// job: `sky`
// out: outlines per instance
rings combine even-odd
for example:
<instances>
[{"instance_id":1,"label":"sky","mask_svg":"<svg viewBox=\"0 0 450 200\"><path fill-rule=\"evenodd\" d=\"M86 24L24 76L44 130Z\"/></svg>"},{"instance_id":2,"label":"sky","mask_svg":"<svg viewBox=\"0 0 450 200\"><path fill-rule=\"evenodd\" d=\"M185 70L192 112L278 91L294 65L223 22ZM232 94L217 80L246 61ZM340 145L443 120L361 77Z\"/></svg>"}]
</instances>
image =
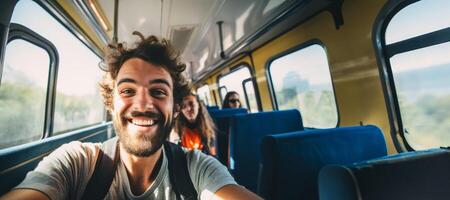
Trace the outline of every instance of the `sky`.
<instances>
[{"instance_id":1,"label":"sky","mask_svg":"<svg viewBox=\"0 0 450 200\"><path fill-rule=\"evenodd\" d=\"M313 85L330 84L331 89L331 78L330 69L328 63L328 59L325 51L323 47L319 45L315 44L299 50L274 60L270 65L270 72L274 83L282 83L282 79L288 74L286 73L297 72L302 79L308 81L309 85ZM283 85L279 84L275 86L281 87Z\"/></svg>"},{"instance_id":2,"label":"sky","mask_svg":"<svg viewBox=\"0 0 450 200\"><path fill-rule=\"evenodd\" d=\"M447 11L450 9L450 1L446 0L422 0L406 7L396 14L389 23L386 30L386 43L390 44L417 36L432 32L441 29L450 27L450 12ZM429 67L444 64L450 64L450 43L446 43L397 55L391 58L391 62L394 67L396 72L406 71Z\"/></svg>"}]
</instances>

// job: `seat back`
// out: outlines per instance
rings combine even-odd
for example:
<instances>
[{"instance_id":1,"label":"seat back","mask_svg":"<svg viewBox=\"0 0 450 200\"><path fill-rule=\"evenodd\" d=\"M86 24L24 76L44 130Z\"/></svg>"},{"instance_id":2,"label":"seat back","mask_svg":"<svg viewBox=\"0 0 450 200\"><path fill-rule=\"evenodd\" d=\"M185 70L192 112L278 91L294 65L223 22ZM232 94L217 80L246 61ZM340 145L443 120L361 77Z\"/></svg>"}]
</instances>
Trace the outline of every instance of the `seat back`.
<instances>
[{"instance_id":1,"label":"seat back","mask_svg":"<svg viewBox=\"0 0 450 200\"><path fill-rule=\"evenodd\" d=\"M219 110L219 107L217 106L206 106L206 108L208 111L215 110Z\"/></svg>"},{"instance_id":2,"label":"seat back","mask_svg":"<svg viewBox=\"0 0 450 200\"><path fill-rule=\"evenodd\" d=\"M443 149L435 149L424 151L403 153L345 166L328 166L322 169L319 176L319 191L321 200L327 200L331 199L335 200L346 199L344 200L361 199L367 200L384 199L388 200L393 199L429 199L438 200L450 198L450 151Z\"/></svg>"},{"instance_id":3,"label":"seat back","mask_svg":"<svg viewBox=\"0 0 450 200\"><path fill-rule=\"evenodd\" d=\"M347 164L375 158L385 156L387 152L385 141L382 133L380 129L374 126L370 126L347 127L327 129L320 129L276 135L271 135L264 138L262 145L262 162L261 175L259 183L258 193L266 199L319 199L318 193L317 180L320 169L325 165L334 164Z\"/></svg>"},{"instance_id":4,"label":"seat back","mask_svg":"<svg viewBox=\"0 0 450 200\"><path fill-rule=\"evenodd\" d=\"M218 130L217 131L216 137L217 143L217 157L221 163L227 166L229 166L229 151L229 127L231 116L238 114L243 114L247 113L247 110L242 108L238 108L240 109L231 109L213 110L209 110L209 113L211 117L214 121L216 125Z\"/></svg>"},{"instance_id":5,"label":"seat back","mask_svg":"<svg viewBox=\"0 0 450 200\"><path fill-rule=\"evenodd\" d=\"M241 108L238 108L234 109L224 109L218 110L220 109L215 109L209 110L209 113L210 115L213 119L214 120L219 117L228 117L237 114L241 114L249 112L246 110L248 109Z\"/></svg>"},{"instance_id":6,"label":"seat back","mask_svg":"<svg viewBox=\"0 0 450 200\"><path fill-rule=\"evenodd\" d=\"M230 157L231 162L230 167L235 178L238 183L246 187L252 191L256 192L258 171L260 158L260 146L262 138L267 135L295 131L303 130L302 121L300 113L297 109L289 110L265 112L254 113L243 115L236 115L232 117L230 128Z\"/></svg>"}]
</instances>

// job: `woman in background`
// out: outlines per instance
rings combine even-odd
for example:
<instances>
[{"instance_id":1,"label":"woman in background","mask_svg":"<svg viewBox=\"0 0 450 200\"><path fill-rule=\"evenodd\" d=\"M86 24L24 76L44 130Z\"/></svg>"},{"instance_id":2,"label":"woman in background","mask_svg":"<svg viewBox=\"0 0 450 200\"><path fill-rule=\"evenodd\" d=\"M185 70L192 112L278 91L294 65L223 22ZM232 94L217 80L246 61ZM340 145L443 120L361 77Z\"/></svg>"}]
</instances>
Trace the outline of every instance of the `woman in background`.
<instances>
[{"instance_id":1,"label":"woman in background","mask_svg":"<svg viewBox=\"0 0 450 200\"><path fill-rule=\"evenodd\" d=\"M216 143L215 139L216 127L213 121L209 115L204 105L199 101L198 97L194 94L190 93L183 99L183 103L180 114L177 118L175 126L175 131L180 137L181 146L185 147L189 149L196 149L200 150L209 155L216 156Z\"/></svg>"},{"instance_id":2,"label":"woman in background","mask_svg":"<svg viewBox=\"0 0 450 200\"><path fill-rule=\"evenodd\" d=\"M231 91L227 93L224 99L224 101L222 107L223 108L241 108L242 106L239 95L238 93L234 91Z\"/></svg>"}]
</instances>

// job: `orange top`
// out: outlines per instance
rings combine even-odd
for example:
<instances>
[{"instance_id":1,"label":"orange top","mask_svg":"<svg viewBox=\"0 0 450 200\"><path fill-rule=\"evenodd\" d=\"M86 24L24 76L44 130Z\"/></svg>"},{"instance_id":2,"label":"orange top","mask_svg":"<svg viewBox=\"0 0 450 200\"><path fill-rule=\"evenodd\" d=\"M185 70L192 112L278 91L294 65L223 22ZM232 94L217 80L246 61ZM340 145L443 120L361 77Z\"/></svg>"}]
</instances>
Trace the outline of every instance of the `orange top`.
<instances>
[{"instance_id":1,"label":"orange top","mask_svg":"<svg viewBox=\"0 0 450 200\"><path fill-rule=\"evenodd\" d=\"M195 148L196 149L201 150L203 149L203 145L202 141L201 136L197 129L190 129L186 127L184 128L183 129L183 134L181 140L181 145L191 150Z\"/></svg>"}]
</instances>

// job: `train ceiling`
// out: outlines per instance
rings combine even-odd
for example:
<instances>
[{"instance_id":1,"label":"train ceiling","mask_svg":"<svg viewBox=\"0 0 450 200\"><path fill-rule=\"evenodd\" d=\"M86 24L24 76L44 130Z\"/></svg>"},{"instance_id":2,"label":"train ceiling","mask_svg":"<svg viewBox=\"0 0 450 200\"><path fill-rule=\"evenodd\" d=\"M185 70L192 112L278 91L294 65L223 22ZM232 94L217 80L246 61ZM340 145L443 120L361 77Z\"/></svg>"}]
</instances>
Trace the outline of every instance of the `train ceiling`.
<instances>
[{"instance_id":1,"label":"train ceiling","mask_svg":"<svg viewBox=\"0 0 450 200\"><path fill-rule=\"evenodd\" d=\"M187 74L191 77L197 77L210 71L219 65L223 58L244 49L250 38L263 33L265 29L272 28L268 26L288 12L299 12L303 7L305 14L301 14L302 19L311 15L316 11L329 5L332 0L204 0L83 0L72 0L105 43L114 41L114 24L115 2L118 2L117 29L117 38L120 43L124 41L132 45L138 38L130 34L135 30L139 31L146 36L151 34L168 38L181 53L184 62L188 64ZM220 35L218 22L221 22L222 39ZM222 48L224 54L221 56Z\"/></svg>"}]
</instances>

